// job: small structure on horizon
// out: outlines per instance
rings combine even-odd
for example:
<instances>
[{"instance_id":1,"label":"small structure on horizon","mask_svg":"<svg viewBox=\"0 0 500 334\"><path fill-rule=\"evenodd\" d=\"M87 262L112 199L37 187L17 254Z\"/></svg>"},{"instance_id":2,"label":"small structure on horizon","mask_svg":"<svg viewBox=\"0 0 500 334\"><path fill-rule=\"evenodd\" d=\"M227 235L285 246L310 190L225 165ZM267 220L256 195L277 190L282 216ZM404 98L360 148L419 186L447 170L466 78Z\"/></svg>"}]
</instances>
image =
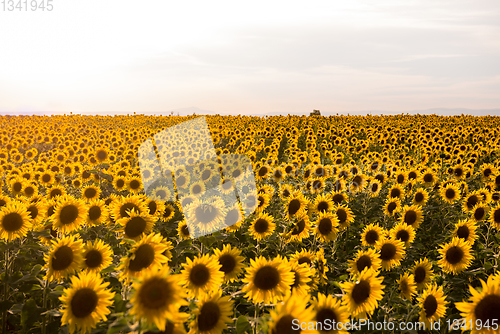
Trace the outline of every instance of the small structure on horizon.
<instances>
[{"instance_id":1,"label":"small structure on horizon","mask_svg":"<svg viewBox=\"0 0 500 334\"><path fill-rule=\"evenodd\" d=\"M314 116L318 115L316 116L321 116L320 110L318 110L314 109L313 112L310 113L310 116Z\"/></svg>"}]
</instances>

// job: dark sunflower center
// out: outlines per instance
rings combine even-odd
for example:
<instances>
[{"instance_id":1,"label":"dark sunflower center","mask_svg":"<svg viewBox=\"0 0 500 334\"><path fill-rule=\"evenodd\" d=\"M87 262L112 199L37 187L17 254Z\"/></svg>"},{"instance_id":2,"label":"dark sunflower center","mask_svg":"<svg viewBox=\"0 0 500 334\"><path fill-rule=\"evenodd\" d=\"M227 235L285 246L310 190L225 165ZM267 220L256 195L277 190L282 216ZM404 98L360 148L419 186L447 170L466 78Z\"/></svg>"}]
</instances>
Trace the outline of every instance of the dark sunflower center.
<instances>
[{"instance_id":1,"label":"dark sunflower center","mask_svg":"<svg viewBox=\"0 0 500 334\"><path fill-rule=\"evenodd\" d=\"M343 209L338 209L336 213L340 224L344 224L345 223L347 218L347 214L345 210Z\"/></svg>"},{"instance_id":2,"label":"dark sunflower center","mask_svg":"<svg viewBox=\"0 0 500 334\"><path fill-rule=\"evenodd\" d=\"M387 209L390 214L392 214L395 209L396 209L397 205L398 204L394 202L390 202L387 206Z\"/></svg>"},{"instance_id":3,"label":"dark sunflower center","mask_svg":"<svg viewBox=\"0 0 500 334\"><path fill-rule=\"evenodd\" d=\"M294 282L291 286L293 289L293 287L297 287L299 286L301 282L300 278L300 274L296 271L293 271L294 275Z\"/></svg>"},{"instance_id":4,"label":"dark sunflower center","mask_svg":"<svg viewBox=\"0 0 500 334\"><path fill-rule=\"evenodd\" d=\"M466 226L460 226L457 231L457 236L464 239L468 239L469 235L470 235L469 228Z\"/></svg>"},{"instance_id":5,"label":"dark sunflower center","mask_svg":"<svg viewBox=\"0 0 500 334\"><path fill-rule=\"evenodd\" d=\"M236 265L236 260L233 255L227 254L225 254L219 257L219 262L222 266L220 270L226 274L231 273L234 269Z\"/></svg>"},{"instance_id":6,"label":"dark sunflower center","mask_svg":"<svg viewBox=\"0 0 500 334\"><path fill-rule=\"evenodd\" d=\"M217 217L218 209L212 205L206 204L207 205L202 205L198 206L195 210L195 215L197 220L203 224L207 224L211 222Z\"/></svg>"},{"instance_id":7,"label":"dark sunflower center","mask_svg":"<svg viewBox=\"0 0 500 334\"><path fill-rule=\"evenodd\" d=\"M267 221L267 220L260 218L255 222L255 226L254 227L256 232L259 233L263 233L267 232L269 228L269 224Z\"/></svg>"},{"instance_id":8,"label":"dark sunflower center","mask_svg":"<svg viewBox=\"0 0 500 334\"><path fill-rule=\"evenodd\" d=\"M247 197L246 198L246 206L249 208L254 208L256 204L256 200L255 196L251 195Z\"/></svg>"},{"instance_id":9,"label":"dark sunflower center","mask_svg":"<svg viewBox=\"0 0 500 334\"><path fill-rule=\"evenodd\" d=\"M156 191L155 195L161 200L165 200L167 196L166 191L162 189L157 191Z\"/></svg>"},{"instance_id":10,"label":"dark sunflower center","mask_svg":"<svg viewBox=\"0 0 500 334\"><path fill-rule=\"evenodd\" d=\"M273 334L288 334L299 333L302 331L299 329L295 330L293 324L294 326L294 321L293 323L294 318L291 314L286 314L279 319L275 327L270 333Z\"/></svg>"},{"instance_id":11,"label":"dark sunflower center","mask_svg":"<svg viewBox=\"0 0 500 334\"><path fill-rule=\"evenodd\" d=\"M53 257L52 258L52 268L57 271L59 271L63 270L67 268L72 264L74 255L73 254L73 250L68 246L63 246L59 247L54 253Z\"/></svg>"},{"instance_id":12,"label":"dark sunflower center","mask_svg":"<svg viewBox=\"0 0 500 334\"><path fill-rule=\"evenodd\" d=\"M333 202L335 202L337 204L341 203L344 199L343 195L341 194L335 194L332 198Z\"/></svg>"},{"instance_id":13,"label":"dark sunflower center","mask_svg":"<svg viewBox=\"0 0 500 334\"><path fill-rule=\"evenodd\" d=\"M94 221L100 218L102 213L101 210L102 209L98 206L92 206L89 210L88 215L90 220Z\"/></svg>"},{"instance_id":14,"label":"dark sunflower center","mask_svg":"<svg viewBox=\"0 0 500 334\"><path fill-rule=\"evenodd\" d=\"M359 305L366 301L369 298L371 289L370 283L365 280L363 280L356 284L355 285L352 291L352 297L355 303Z\"/></svg>"},{"instance_id":15,"label":"dark sunflower center","mask_svg":"<svg viewBox=\"0 0 500 334\"><path fill-rule=\"evenodd\" d=\"M374 194L375 193L378 191L379 185L376 183L375 183L371 185L371 190Z\"/></svg>"},{"instance_id":16,"label":"dark sunflower center","mask_svg":"<svg viewBox=\"0 0 500 334\"><path fill-rule=\"evenodd\" d=\"M176 181L176 185L179 187L183 187L185 185L186 181L187 181L185 177L181 175L182 176L177 177Z\"/></svg>"},{"instance_id":17,"label":"dark sunflower center","mask_svg":"<svg viewBox=\"0 0 500 334\"><path fill-rule=\"evenodd\" d=\"M200 332L210 331L210 330L214 329L219 321L221 314L220 308L216 302L209 301L209 302L204 303L200 310L198 317L198 328Z\"/></svg>"},{"instance_id":18,"label":"dark sunflower center","mask_svg":"<svg viewBox=\"0 0 500 334\"><path fill-rule=\"evenodd\" d=\"M328 202L324 201L320 202L317 206L317 210L320 212L325 212L327 211L329 207Z\"/></svg>"},{"instance_id":19,"label":"dark sunflower center","mask_svg":"<svg viewBox=\"0 0 500 334\"><path fill-rule=\"evenodd\" d=\"M147 268L153 263L155 257L155 253L154 249L151 245L147 244L142 244L144 245L139 246L135 252L135 257L130 261L129 266L130 271L141 271L142 269Z\"/></svg>"},{"instance_id":20,"label":"dark sunflower center","mask_svg":"<svg viewBox=\"0 0 500 334\"><path fill-rule=\"evenodd\" d=\"M52 177L48 174L44 174L43 176L42 174L42 181L46 183L50 182L51 178Z\"/></svg>"},{"instance_id":21,"label":"dark sunflower center","mask_svg":"<svg viewBox=\"0 0 500 334\"><path fill-rule=\"evenodd\" d=\"M24 193L29 197L33 195L35 191L35 190L32 186L28 186L24 189Z\"/></svg>"},{"instance_id":22,"label":"dark sunflower center","mask_svg":"<svg viewBox=\"0 0 500 334\"><path fill-rule=\"evenodd\" d=\"M211 176L211 171L209 170L205 170L202 174L201 176L203 181L204 181L208 180Z\"/></svg>"},{"instance_id":23,"label":"dark sunflower center","mask_svg":"<svg viewBox=\"0 0 500 334\"><path fill-rule=\"evenodd\" d=\"M367 268L371 267L372 263L371 258L367 255L362 255L356 262L356 267L359 272L361 272L366 268Z\"/></svg>"},{"instance_id":24,"label":"dark sunflower center","mask_svg":"<svg viewBox=\"0 0 500 334\"><path fill-rule=\"evenodd\" d=\"M434 179L433 175L431 174L425 174L423 178L425 183L429 183L433 181Z\"/></svg>"},{"instance_id":25,"label":"dark sunflower center","mask_svg":"<svg viewBox=\"0 0 500 334\"><path fill-rule=\"evenodd\" d=\"M102 254L97 250L96 249L92 249L86 254L85 261L87 267L91 268L95 268L99 267L102 263L103 257L102 259Z\"/></svg>"},{"instance_id":26,"label":"dark sunflower center","mask_svg":"<svg viewBox=\"0 0 500 334\"><path fill-rule=\"evenodd\" d=\"M475 308L474 312L476 319L480 319L482 321L481 323L485 324L489 319L490 323L492 319L500 319L500 296L494 294L490 294L483 297L477 304Z\"/></svg>"},{"instance_id":27,"label":"dark sunflower center","mask_svg":"<svg viewBox=\"0 0 500 334\"><path fill-rule=\"evenodd\" d=\"M170 283L160 278L153 278L143 283L143 284L139 291L139 299L141 303L145 308L152 309L156 309L161 308L166 305L172 302L173 296L173 290Z\"/></svg>"},{"instance_id":28,"label":"dark sunflower center","mask_svg":"<svg viewBox=\"0 0 500 334\"><path fill-rule=\"evenodd\" d=\"M184 225L181 227L181 231L184 235L189 236L189 230L187 226L188 225Z\"/></svg>"},{"instance_id":29,"label":"dark sunflower center","mask_svg":"<svg viewBox=\"0 0 500 334\"><path fill-rule=\"evenodd\" d=\"M146 221L141 217L137 216L132 218L126 223L124 231L125 231L126 236L132 238L136 238L142 234L145 231L146 227Z\"/></svg>"},{"instance_id":30,"label":"dark sunflower center","mask_svg":"<svg viewBox=\"0 0 500 334\"><path fill-rule=\"evenodd\" d=\"M31 206L27 208L27 210L29 214L31 219L36 219L37 215L38 216L39 212L38 208L35 205L31 205Z\"/></svg>"},{"instance_id":31,"label":"dark sunflower center","mask_svg":"<svg viewBox=\"0 0 500 334\"><path fill-rule=\"evenodd\" d=\"M97 192L94 188L86 188L84 192L84 196L87 198L94 198L96 196Z\"/></svg>"},{"instance_id":32,"label":"dark sunflower center","mask_svg":"<svg viewBox=\"0 0 500 334\"><path fill-rule=\"evenodd\" d=\"M381 247L380 256L382 260L387 261L394 259L395 256L397 252L397 250L396 246L391 243L386 243Z\"/></svg>"},{"instance_id":33,"label":"dark sunflower center","mask_svg":"<svg viewBox=\"0 0 500 334\"><path fill-rule=\"evenodd\" d=\"M471 196L470 196L467 200L466 204L469 209L471 209L477 204L478 200L477 196L475 195Z\"/></svg>"},{"instance_id":34,"label":"dark sunflower center","mask_svg":"<svg viewBox=\"0 0 500 334\"><path fill-rule=\"evenodd\" d=\"M64 225L70 224L74 222L77 219L78 215L78 208L74 205L67 205L61 209L60 216L61 223Z\"/></svg>"},{"instance_id":35,"label":"dark sunflower center","mask_svg":"<svg viewBox=\"0 0 500 334\"><path fill-rule=\"evenodd\" d=\"M456 246L453 246L448 249L445 256L447 261L448 262L453 265L454 265L461 262L464 256L464 252L463 251L460 247Z\"/></svg>"},{"instance_id":36,"label":"dark sunflower center","mask_svg":"<svg viewBox=\"0 0 500 334\"><path fill-rule=\"evenodd\" d=\"M425 280L426 276L426 271L424 267L420 266L415 269L414 276L415 282L418 284L422 283Z\"/></svg>"},{"instance_id":37,"label":"dark sunflower center","mask_svg":"<svg viewBox=\"0 0 500 334\"><path fill-rule=\"evenodd\" d=\"M135 210L138 214L140 212L139 207L133 203L124 203L120 208L120 216L123 217L130 217L129 213L127 211Z\"/></svg>"},{"instance_id":38,"label":"dark sunflower center","mask_svg":"<svg viewBox=\"0 0 500 334\"><path fill-rule=\"evenodd\" d=\"M304 231L305 227L305 223L304 219L300 219L302 220L298 221L292 231L292 235L297 235Z\"/></svg>"},{"instance_id":39,"label":"dark sunflower center","mask_svg":"<svg viewBox=\"0 0 500 334\"><path fill-rule=\"evenodd\" d=\"M125 180L121 179L118 179L116 182L116 186L119 188L123 188L125 185Z\"/></svg>"},{"instance_id":40,"label":"dark sunflower center","mask_svg":"<svg viewBox=\"0 0 500 334\"><path fill-rule=\"evenodd\" d=\"M52 189L49 194L50 199L51 198L55 198L54 197L62 195L62 191L60 189L56 188L57 189Z\"/></svg>"},{"instance_id":41,"label":"dark sunflower center","mask_svg":"<svg viewBox=\"0 0 500 334\"><path fill-rule=\"evenodd\" d=\"M311 265L312 262L310 258L305 256L298 259L298 261L299 264L308 263L306 264Z\"/></svg>"},{"instance_id":42,"label":"dark sunflower center","mask_svg":"<svg viewBox=\"0 0 500 334\"><path fill-rule=\"evenodd\" d=\"M410 234L405 230L401 230L396 233L396 239L400 240L404 242L407 242L409 240L410 236Z\"/></svg>"},{"instance_id":43,"label":"dark sunflower center","mask_svg":"<svg viewBox=\"0 0 500 334\"><path fill-rule=\"evenodd\" d=\"M262 177L266 175L268 171L266 167L261 167L259 170L258 174L261 178Z\"/></svg>"},{"instance_id":44,"label":"dark sunflower center","mask_svg":"<svg viewBox=\"0 0 500 334\"><path fill-rule=\"evenodd\" d=\"M428 318L432 317L435 313L437 309L438 305L437 301L435 297L431 295L428 295L424 302L424 308L426 315L427 319Z\"/></svg>"},{"instance_id":45,"label":"dark sunflower center","mask_svg":"<svg viewBox=\"0 0 500 334\"><path fill-rule=\"evenodd\" d=\"M379 239L379 235L377 231L373 230L371 230L367 232L365 236L365 241L369 244L371 245L376 243Z\"/></svg>"},{"instance_id":46,"label":"dark sunflower center","mask_svg":"<svg viewBox=\"0 0 500 334\"><path fill-rule=\"evenodd\" d=\"M199 185L195 185L194 187L193 185L192 192L192 193L196 195L200 193L201 193L202 189L203 188Z\"/></svg>"},{"instance_id":47,"label":"dark sunflower center","mask_svg":"<svg viewBox=\"0 0 500 334\"><path fill-rule=\"evenodd\" d=\"M315 320L318 322L323 323L323 326L326 326L325 320L330 319L329 321L331 321L333 326L337 321L338 319L336 312L330 308L322 308L317 311Z\"/></svg>"},{"instance_id":48,"label":"dark sunflower center","mask_svg":"<svg viewBox=\"0 0 500 334\"><path fill-rule=\"evenodd\" d=\"M485 214L485 209L481 207L480 207L476 209L474 213L474 216L476 220L480 220L483 219L483 218Z\"/></svg>"},{"instance_id":49,"label":"dark sunflower center","mask_svg":"<svg viewBox=\"0 0 500 334\"><path fill-rule=\"evenodd\" d=\"M324 218L319 221L318 228L321 234L323 235L327 235L331 233L332 231L333 225L330 218Z\"/></svg>"},{"instance_id":50,"label":"dark sunflower center","mask_svg":"<svg viewBox=\"0 0 500 334\"><path fill-rule=\"evenodd\" d=\"M241 175L241 171L238 169L237 169L232 172L232 176L233 178L237 178Z\"/></svg>"},{"instance_id":51,"label":"dark sunflower center","mask_svg":"<svg viewBox=\"0 0 500 334\"><path fill-rule=\"evenodd\" d=\"M447 199L452 199L454 198L456 193L454 189L448 189L445 191L445 195Z\"/></svg>"},{"instance_id":52,"label":"dark sunflower center","mask_svg":"<svg viewBox=\"0 0 500 334\"><path fill-rule=\"evenodd\" d=\"M404 222L408 225L412 225L416 222L417 218L417 214L415 211L411 210L410 210L406 212L404 218Z\"/></svg>"},{"instance_id":53,"label":"dark sunflower center","mask_svg":"<svg viewBox=\"0 0 500 334\"><path fill-rule=\"evenodd\" d=\"M401 193L400 189L396 188L394 189L392 189L390 193L390 197L393 198L399 197L401 194Z\"/></svg>"},{"instance_id":54,"label":"dark sunflower center","mask_svg":"<svg viewBox=\"0 0 500 334\"><path fill-rule=\"evenodd\" d=\"M500 209L498 209L494 211L493 216L494 222L498 224L499 222L500 224Z\"/></svg>"},{"instance_id":55,"label":"dark sunflower center","mask_svg":"<svg viewBox=\"0 0 500 334\"><path fill-rule=\"evenodd\" d=\"M301 206L300 200L296 199L292 199L289 204L288 207L288 212L290 216L292 216L294 215L300 210Z\"/></svg>"},{"instance_id":56,"label":"dark sunflower center","mask_svg":"<svg viewBox=\"0 0 500 334\"><path fill-rule=\"evenodd\" d=\"M236 223L240 220L240 214L238 209L232 209L228 211L225 217L225 224L228 226L230 226Z\"/></svg>"},{"instance_id":57,"label":"dark sunflower center","mask_svg":"<svg viewBox=\"0 0 500 334\"><path fill-rule=\"evenodd\" d=\"M401 183L400 184L404 182L404 175L401 175L401 174L397 176L397 183Z\"/></svg>"},{"instance_id":58,"label":"dark sunflower center","mask_svg":"<svg viewBox=\"0 0 500 334\"><path fill-rule=\"evenodd\" d=\"M99 150L96 154L97 159L99 159L101 161L105 160L107 157L107 152L103 150Z\"/></svg>"},{"instance_id":59,"label":"dark sunflower center","mask_svg":"<svg viewBox=\"0 0 500 334\"><path fill-rule=\"evenodd\" d=\"M254 283L257 288L261 290L270 290L275 288L279 284L280 280L280 275L277 269L271 266L264 266L257 271L254 278Z\"/></svg>"},{"instance_id":60,"label":"dark sunflower center","mask_svg":"<svg viewBox=\"0 0 500 334\"><path fill-rule=\"evenodd\" d=\"M12 188L13 188L14 192L20 192L22 189L22 184L19 182L15 182Z\"/></svg>"},{"instance_id":61,"label":"dark sunflower center","mask_svg":"<svg viewBox=\"0 0 500 334\"><path fill-rule=\"evenodd\" d=\"M209 281L210 275L209 269L203 264L197 264L192 268L189 276L190 282L196 286L203 286Z\"/></svg>"},{"instance_id":62,"label":"dark sunflower center","mask_svg":"<svg viewBox=\"0 0 500 334\"><path fill-rule=\"evenodd\" d=\"M89 288L82 288L78 289L71 300L71 310L73 314L76 318L83 318L88 316L94 311L98 304L98 295L93 289Z\"/></svg>"},{"instance_id":63,"label":"dark sunflower center","mask_svg":"<svg viewBox=\"0 0 500 334\"><path fill-rule=\"evenodd\" d=\"M417 193L415 196L415 201L418 203L422 202L424 199L424 195L421 193Z\"/></svg>"},{"instance_id":64,"label":"dark sunflower center","mask_svg":"<svg viewBox=\"0 0 500 334\"><path fill-rule=\"evenodd\" d=\"M12 212L5 215L2 220L2 225L4 230L8 232L14 232L19 231L22 227L24 222L22 217L19 213L15 212Z\"/></svg>"},{"instance_id":65,"label":"dark sunflower center","mask_svg":"<svg viewBox=\"0 0 500 334\"><path fill-rule=\"evenodd\" d=\"M163 214L164 217L167 218L171 215L171 211L170 208L166 207Z\"/></svg>"},{"instance_id":66,"label":"dark sunflower center","mask_svg":"<svg viewBox=\"0 0 500 334\"><path fill-rule=\"evenodd\" d=\"M136 189L140 188L140 183L139 181L134 179L135 180L130 181L129 185L131 189L135 190Z\"/></svg>"}]
</instances>

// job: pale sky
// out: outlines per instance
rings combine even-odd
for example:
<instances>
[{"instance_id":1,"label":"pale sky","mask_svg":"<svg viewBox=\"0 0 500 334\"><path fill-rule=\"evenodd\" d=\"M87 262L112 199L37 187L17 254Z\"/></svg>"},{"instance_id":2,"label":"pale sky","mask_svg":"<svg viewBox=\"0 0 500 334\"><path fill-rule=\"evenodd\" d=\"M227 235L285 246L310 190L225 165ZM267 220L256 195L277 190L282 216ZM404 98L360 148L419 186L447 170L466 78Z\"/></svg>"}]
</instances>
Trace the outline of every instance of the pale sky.
<instances>
[{"instance_id":1,"label":"pale sky","mask_svg":"<svg viewBox=\"0 0 500 334\"><path fill-rule=\"evenodd\" d=\"M162 112L191 107L222 113L249 114L309 112L315 109L330 112L373 110L402 111L432 108L462 108L481 109L500 108L500 0L417 0L239 1L196 1L52 0L53 11L4 11L0 3L0 112L94 113L135 112Z\"/></svg>"}]
</instances>

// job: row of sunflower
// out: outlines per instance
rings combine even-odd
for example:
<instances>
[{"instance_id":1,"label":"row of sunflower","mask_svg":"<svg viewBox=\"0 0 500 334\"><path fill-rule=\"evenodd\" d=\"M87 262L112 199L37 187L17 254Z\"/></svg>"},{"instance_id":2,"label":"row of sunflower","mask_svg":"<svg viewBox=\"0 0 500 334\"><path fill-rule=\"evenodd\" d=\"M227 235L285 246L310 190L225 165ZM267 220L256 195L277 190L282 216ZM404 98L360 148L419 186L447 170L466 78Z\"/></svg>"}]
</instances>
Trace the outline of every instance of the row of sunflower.
<instances>
[{"instance_id":1,"label":"row of sunflower","mask_svg":"<svg viewBox=\"0 0 500 334\"><path fill-rule=\"evenodd\" d=\"M245 154L253 161L258 194L229 209L195 200L213 178L217 166L205 163L195 165L202 181L196 181L181 169L174 171L176 190L184 189L182 201L171 201L173 188L159 186L146 196L143 187L157 171L152 163L139 169L137 152L142 142L163 129L193 118L149 117L135 115L127 117L98 117L64 116L2 119L0 165L3 172L0 200L0 233L2 253L2 328L4 332L48 333L80 330L94 333L164 332L175 333L268 332L272 333L307 332L335 333L343 330L327 330L327 323L345 323L369 317L373 321L423 321L427 326L436 321L455 325L462 316L475 332L493 332L500 297L497 272L499 238L496 231L500 225L498 143L494 129L499 124L497 118L400 116L392 117L226 117L207 117L219 158L219 168L224 169L223 154ZM183 212L195 218L198 211L212 214L209 223L222 222L229 228L192 240ZM179 142L170 147L169 160L188 154L195 148ZM235 165L224 178L237 181L244 170ZM162 150L162 142L155 142L155 150Z\"/></svg>"}]
</instances>

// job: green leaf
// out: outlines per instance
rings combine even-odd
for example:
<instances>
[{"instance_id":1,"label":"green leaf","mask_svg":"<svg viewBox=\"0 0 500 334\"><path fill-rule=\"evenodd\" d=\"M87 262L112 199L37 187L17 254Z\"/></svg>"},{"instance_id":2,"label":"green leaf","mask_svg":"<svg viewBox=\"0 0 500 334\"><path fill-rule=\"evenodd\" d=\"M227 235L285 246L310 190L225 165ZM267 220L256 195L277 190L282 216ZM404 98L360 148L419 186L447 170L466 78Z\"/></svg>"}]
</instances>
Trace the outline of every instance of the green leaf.
<instances>
[{"instance_id":1,"label":"green leaf","mask_svg":"<svg viewBox=\"0 0 500 334\"><path fill-rule=\"evenodd\" d=\"M246 316L242 315L237 319L236 326L236 328L237 334L241 334L246 333L251 329L251 326Z\"/></svg>"},{"instance_id":2,"label":"green leaf","mask_svg":"<svg viewBox=\"0 0 500 334\"><path fill-rule=\"evenodd\" d=\"M32 300L31 298L27 300L22 308L21 319L21 324L23 329L23 333L27 333L28 331L32 326L38 319L40 315L40 310L36 303L33 299Z\"/></svg>"}]
</instances>

